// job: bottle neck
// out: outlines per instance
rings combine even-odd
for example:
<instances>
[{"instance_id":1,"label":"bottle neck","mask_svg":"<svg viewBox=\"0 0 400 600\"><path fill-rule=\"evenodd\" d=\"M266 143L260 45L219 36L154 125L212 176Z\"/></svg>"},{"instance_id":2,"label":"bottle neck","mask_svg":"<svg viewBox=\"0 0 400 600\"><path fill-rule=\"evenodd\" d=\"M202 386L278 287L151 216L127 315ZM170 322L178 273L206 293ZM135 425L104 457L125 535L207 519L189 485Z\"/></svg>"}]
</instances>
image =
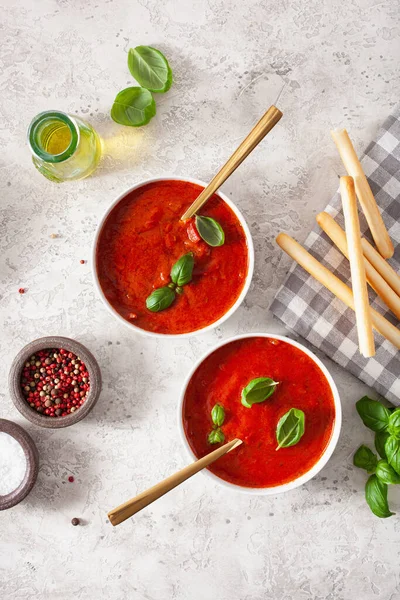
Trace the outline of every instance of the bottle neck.
<instances>
[{"instance_id":1,"label":"bottle neck","mask_svg":"<svg viewBox=\"0 0 400 600\"><path fill-rule=\"evenodd\" d=\"M46 162L53 163L59 163L64 161L71 157L77 148L79 141L79 129L74 119L65 113L57 111L47 111L41 113L34 118L29 126L28 135L28 141L32 153L38 158Z\"/></svg>"}]
</instances>

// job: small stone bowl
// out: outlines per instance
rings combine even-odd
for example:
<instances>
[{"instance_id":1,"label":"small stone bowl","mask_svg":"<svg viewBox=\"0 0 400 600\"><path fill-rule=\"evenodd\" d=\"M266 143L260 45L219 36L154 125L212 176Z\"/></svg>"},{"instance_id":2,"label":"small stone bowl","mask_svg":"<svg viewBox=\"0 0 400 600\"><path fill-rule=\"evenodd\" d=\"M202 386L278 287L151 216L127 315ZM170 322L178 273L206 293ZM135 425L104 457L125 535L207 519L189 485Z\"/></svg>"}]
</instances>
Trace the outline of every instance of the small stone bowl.
<instances>
[{"instance_id":1,"label":"small stone bowl","mask_svg":"<svg viewBox=\"0 0 400 600\"><path fill-rule=\"evenodd\" d=\"M50 336L35 340L26 345L17 355L12 363L9 375L9 388L12 399L15 406L22 415L35 425L48 428L63 428L74 424L82 420L92 409L96 403L101 391L101 376L100 369L96 360L86 347L74 340L69 338L54 336ZM39 413L30 407L25 397L22 392L20 383L22 371L25 363L30 356L41 350L48 348L63 348L75 354L81 358L85 364L89 373L90 389L85 401L78 410L63 417L57 417L53 418Z\"/></svg>"},{"instance_id":2,"label":"small stone bowl","mask_svg":"<svg viewBox=\"0 0 400 600\"><path fill-rule=\"evenodd\" d=\"M23 500L31 491L37 479L39 464L39 455L35 443L27 432L19 425L11 421L4 419L0 419L0 432L8 434L14 438L21 446L24 452L26 459L26 470L24 478L18 487L11 492L5 495L0 495L0 511L13 507Z\"/></svg>"}]
</instances>

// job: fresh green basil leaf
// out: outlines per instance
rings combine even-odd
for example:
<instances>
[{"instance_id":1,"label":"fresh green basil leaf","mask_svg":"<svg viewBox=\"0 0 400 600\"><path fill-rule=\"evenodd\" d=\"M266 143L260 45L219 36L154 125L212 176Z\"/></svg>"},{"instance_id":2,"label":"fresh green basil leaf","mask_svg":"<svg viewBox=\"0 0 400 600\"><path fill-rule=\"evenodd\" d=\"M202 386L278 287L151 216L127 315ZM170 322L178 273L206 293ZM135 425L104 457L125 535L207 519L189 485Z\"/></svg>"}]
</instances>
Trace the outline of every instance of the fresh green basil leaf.
<instances>
[{"instance_id":1,"label":"fresh green basil leaf","mask_svg":"<svg viewBox=\"0 0 400 600\"><path fill-rule=\"evenodd\" d=\"M211 415L212 421L216 426L220 426L223 424L225 417L225 411L223 407L219 404L215 404L211 411Z\"/></svg>"},{"instance_id":2,"label":"fresh green basil leaf","mask_svg":"<svg viewBox=\"0 0 400 600\"><path fill-rule=\"evenodd\" d=\"M141 86L153 92L164 93L170 89L172 82L172 72L168 62L164 55L158 50L149 46L140 46L129 50L128 57L128 67L131 73Z\"/></svg>"},{"instance_id":3,"label":"fresh green basil leaf","mask_svg":"<svg viewBox=\"0 0 400 600\"><path fill-rule=\"evenodd\" d=\"M397 438L400 438L400 408L396 409L390 414L388 426L388 430L389 434Z\"/></svg>"},{"instance_id":4,"label":"fresh green basil leaf","mask_svg":"<svg viewBox=\"0 0 400 600\"><path fill-rule=\"evenodd\" d=\"M366 446L362 444L359 448L354 455L353 459L353 463L356 467L364 469L369 473L374 473L378 462L376 455Z\"/></svg>"},{"instance_id":5,"label":"fresh green basil leaf","mask_svg":"<svg viewBox=\"0 0 400 600\"><path fill-rule=\"evenodd\" d=\"M251 408L252 406L252 404L249 404L243 396L242 394L241 401L242 405L246 407L247 408Z\"/></svg>"},{"instance_id":6,"label":"fresh green basil leaf","mask_svg":"<svg viewBox=\"0 0 400 600\"><path fill-rule=\"evenodd\" d=\"M254 404L263 402L267 399L273 394L278 383L272 379L268 377L259 377L261 378L256 378L249 382L246 387L242 389L241 400L242 404L248 408L250 408Z\"/></svg>"},{"instance_id":7,"label":"fresh green basil leaf","mask_svg":"<svg viewBox=\"0 0 400 600\"><path fill-rule=\"evenodd\" d=\"M386 431L382 431L384 432L379 432L375 433L375 447L378 453L381 457L381 458L386 460L387 459L385 449L385 444L390 434Z\"/></svg>"},{"instance_id":8,"label":"fresh green basil leaf","mask_svg":"<svg viewBox=\"0 0 400 600\"><path fill-rule=\"evenodd\" d=\"M156 105L151 93L146 89L139 87L128 87L118 93L114 101L111 111L111 116L114 121L123 125L137 127L145 125L153 118L156 113Z\"/></svg>"},{"instance_id":9,"label":"fresh green basil leaf","mask_svg":"<svg viewBox=\"0 0 400 600\"><path fill-rule=\"evenodd\" d=\"M389 510L387 498L387 493L388 489L386 484L380 481L376 475L371 475L367 481L365 489L365 498L372 512L377 516L381 518L387 518L394 514Z\"/></svg>"},{"instance_id":10,"label":"fresh green basil leaf","mask_svg":"<svg viewBox=\"0 0 400 600\"><path fill-rule=\"evenodd\" d=\"M390 435L387 440L385 444L385 450L387 461L393 468L396 472L400 474L400 440Z\"/></svg>"},{"instance_id":11,"label":"fresh green basil leaf","mask_svg":"<svg viewBox=\"0 0 400 600\"><path fill-rule=\"evenodd\" d=\"M292 446L298 443L305 431L305 415L303 411L292 407L286 414L282 416L278 423L276 433L276 437L278 444L276 450Z\"/></svg>"},{"instance_id":12,"label":"fresh green basil leaf","mask_svg":"<svg viewBox=\"0 0 400 600\"><path fill-rule=\"evenodd\" d=\"M220 224L211 217L207 217L196 215L195 220L195 224L198 232L202 239L209 245L213 247L217 247L223 245L225 241L225 235L223 230Z\"/></svg>"},{"instance_id":13,"label":"fresh green basil leaf","mask_svg":"<svg viewBox=\"0 0 400 600\"><path fill-rule=\"evenodd\" d=\"M154 290L146 300L146 305L147 309L153 312L158 312L163 310L167 308L171 305L175 298L175 294L174 290L167 286Z\"/></svg>"},{"instance_id":14,"label":"fresh green basil leaf","mask_svg":"<svg viewBox=\"0 0 400 600\"><path fill-rule=\"evenodd\" d=\"M379 460L377 464L375 473L380 480L381 481L386 484L400 484L400 475L389 465L387 461L383 460Z\"/></svg>"},{"instance_id":15,"label":"fresh green basil leaf","mask_svg":"<svg viewBox=\"0 0 400 600\"><path fill-rule=\"evenodd\" d=\"M191 281L192 277L193 270L194 264L194 256L192 252L189 252L181 257L173 266L170 273L172 281L179 287L185 285Z\"/></svg>"},{"instance_id":16,"label":"fresh green basil leaf","mask_svg":"<svg viewBox=\"0 0 400 600\"><path fill-rule=\"evenodd\" d=\"M389 410L379 402L371 399L365 396L356 403L356 408L364 424L369 428L376 432L381 432L386 430L388 426L390 414Z\"/></svg>"},{"instance_id":17,"label":"fresh green basil leaf","mask_svg":"<svg viewBox=\"0 0 400 600\"><path fill-rule=\"evenodd\" d=\"M215 444L224 442L225 438L224 434L220 428L214 429L216 430L211 431L208 437L208 442L211 444Z\"/></svg>"}]
</instances>

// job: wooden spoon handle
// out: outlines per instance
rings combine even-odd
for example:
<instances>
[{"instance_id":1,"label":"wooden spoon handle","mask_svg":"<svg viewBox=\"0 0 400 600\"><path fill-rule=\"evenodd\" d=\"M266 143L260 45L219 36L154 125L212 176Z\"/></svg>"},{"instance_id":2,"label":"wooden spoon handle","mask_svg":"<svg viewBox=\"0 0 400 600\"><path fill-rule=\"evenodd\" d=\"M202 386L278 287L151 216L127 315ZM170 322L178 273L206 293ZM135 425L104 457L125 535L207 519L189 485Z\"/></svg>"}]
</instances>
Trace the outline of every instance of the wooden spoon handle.
<instances>
[{"instance_id":1,"label":"wooden spoon handle","mask_svg":"<svg viewBox=\"0 0 400 600\"><path fill-rule=\"evenodd\" d=\"M112 510L108 513L108 517L112 525L115 526L121 523L141 510L210 464L242 443L241 439L234 439L186 467L150 488Z\"/></svg>"},{"instance_id":2,"label":"wooden spoon handle","mask_svg":"<svg viewBox=\"0 0 400 600\"><path fill-rule=\"evenodd\" d=\"M217 190L252 151L266 135L278 122L284 114L278 108L271 106L232 155L221 169L214 177L207 187L203 190L197 198L181 217L182 221L186 220L193 216L201 207Z\"/></svg>"}]
</instances>

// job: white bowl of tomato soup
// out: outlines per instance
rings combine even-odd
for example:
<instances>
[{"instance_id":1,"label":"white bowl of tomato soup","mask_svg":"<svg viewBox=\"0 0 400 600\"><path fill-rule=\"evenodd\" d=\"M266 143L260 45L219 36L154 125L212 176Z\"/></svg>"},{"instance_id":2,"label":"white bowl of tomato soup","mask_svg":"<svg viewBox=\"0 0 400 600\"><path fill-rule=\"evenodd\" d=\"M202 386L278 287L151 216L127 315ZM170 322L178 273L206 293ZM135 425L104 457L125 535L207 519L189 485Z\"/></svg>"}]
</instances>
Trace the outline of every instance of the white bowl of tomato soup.
<instances>
[{"instance_id":1,"label":"white bowl of tomato soup","mask_svg":"<svg viewBox=\"0 0 400 600\"><path fill-rule=\"evenodd\" d=\"M95 284L102 299L109 311L120 321L135 331L151 336L187 337L216 327L232 315L242 302L250 286L254 267L254 250L250 232L243 216L231 200L220 191L212 196L198 213L203 216L212 218L219 223L225 233L225 242L221 246L211 247L200 236L196 228L194 219L183 222L179 218L206 185L194 179L169 177L145 180L130 188L118 197L105 213L98 226L93 247L93 265ZM154 290L167 286L171 281L171 268L178 259L188 253L192 253L194 260L192 279L175 298L169 307L158 312L151 312L146 305L146 300Z\"/></svg>"},{"instance_id":2,"label":"white bowl of tomato soup","mask_svg":"<svg viewBox=\"0 0 400 600\"><path fill-rule=\"evenodd\" d=\"M341 426L341 405L337 388L327 369L315 355L302 345L283 336L261 333L254 333L237 336L223 342L203 356L193 367L184 384L179 405L178 425L184 444L192 459L197 459L236 437L244 443L219 459L203 472L221 484L242 492L261 495L271 495L291 490L307 482L319 472L327 462L335 449ZM252 380L269 377L275 384L273 393L266 399L249 407L242 404L243 391ZM295 408L296 414L303 413L304 421L304 431L297 443L290 433L284 439L295 444L279 447L278 439L282 441L282 426L277 438L278 426L282 418ZM223 421L220 427L213 423L212 410L217 405L223 409ZM222 433L217 443L210 443L209 435L217 430Z\"/></svg>"}]
</instances>

